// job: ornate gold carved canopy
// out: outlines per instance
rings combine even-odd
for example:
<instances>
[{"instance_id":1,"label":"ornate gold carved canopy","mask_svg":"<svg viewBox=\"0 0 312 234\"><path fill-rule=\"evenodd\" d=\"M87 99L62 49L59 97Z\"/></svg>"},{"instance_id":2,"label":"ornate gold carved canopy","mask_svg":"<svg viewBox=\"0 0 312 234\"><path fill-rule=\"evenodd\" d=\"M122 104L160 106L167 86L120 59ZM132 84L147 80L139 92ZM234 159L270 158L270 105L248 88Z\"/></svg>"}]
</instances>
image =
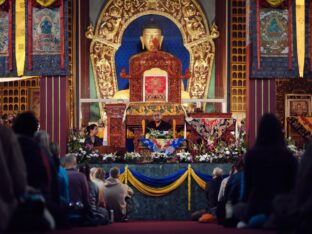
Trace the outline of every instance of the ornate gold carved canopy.
<instances>
[{"instance_id":1,"label":"ornate gold carved canopy","mask_svg":"<svg viewBox=\"0 0 312 234\"><path fill-rule=\"evenodd\" d=\"M190 62L189 67L192 75L188 82L187 90L192 98L205 98L207 97L215 51L215 43L212 41L220 35L214 23L209 30L207 19L196 0L109 0L105 6L101 13L95 29L90 25L86 33L86 37L92 40L90 47L90 56L94 74L98 98L111 98L118 90L115 63L115 54L121 44L123 34L128 25L136 19L144 15L153 14L160 15L168 18L175 23L180 30L183 38L183 42L190 54Z\"/></svg>"}]
</instances>

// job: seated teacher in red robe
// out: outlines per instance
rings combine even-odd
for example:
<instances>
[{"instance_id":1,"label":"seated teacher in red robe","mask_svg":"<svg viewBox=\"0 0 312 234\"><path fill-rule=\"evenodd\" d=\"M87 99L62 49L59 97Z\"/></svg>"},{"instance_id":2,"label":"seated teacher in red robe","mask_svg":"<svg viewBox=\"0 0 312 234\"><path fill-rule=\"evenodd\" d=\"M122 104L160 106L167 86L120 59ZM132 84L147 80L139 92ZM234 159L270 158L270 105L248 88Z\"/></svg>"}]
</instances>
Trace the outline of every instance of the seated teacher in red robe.
<instances>
[{"instance_id":1,"label":"seated teacher in red robe","mask_svg":"<svg viewBox=\"0 0 312 234\"><path fill-rule=\"evenodd\" d=\"M147 132L150 132L150 130L167 131L169 131L171 129L171 125L169 123L162 120L162 114L159 112L155 112L157 113L153 114L153 121L149 122L146 127L147 127Z\"/></svg>"}]
</instances>

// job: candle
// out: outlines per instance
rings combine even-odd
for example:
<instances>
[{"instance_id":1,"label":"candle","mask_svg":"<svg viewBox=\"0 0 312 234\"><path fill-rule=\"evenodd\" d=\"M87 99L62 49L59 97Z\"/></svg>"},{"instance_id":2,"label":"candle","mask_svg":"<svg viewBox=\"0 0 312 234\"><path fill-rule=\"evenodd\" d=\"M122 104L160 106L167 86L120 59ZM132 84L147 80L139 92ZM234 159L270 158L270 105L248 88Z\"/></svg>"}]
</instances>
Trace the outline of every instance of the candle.
<instances>
[{"instance_id":1,"label":"candle","mask_svg":"<svg viewBox=\"0 0 312 234\"><path fill-rule=\"evenodd\" d=\"M142 134L144 137L145 133L145 121L143 118L142 123Z\"/></svg>"},{"instance_id":2,"label":"candle","mask_svg":"<svg viewBox=\"0 0 312 234\"><path fill-rule=\"evenodd\" d=\"M184 139L186 139L186 121L184 124Z\"/></svg>"},{"instance_id":3,"label":"candle","mask_svg":"<svg viewBox=\"0 0 312 234\"><path fill-rule=\"evenodd\" d=\"M173 138L176 138L176 121L177 120L173 119Z\"/></svg>"}]
</instances>

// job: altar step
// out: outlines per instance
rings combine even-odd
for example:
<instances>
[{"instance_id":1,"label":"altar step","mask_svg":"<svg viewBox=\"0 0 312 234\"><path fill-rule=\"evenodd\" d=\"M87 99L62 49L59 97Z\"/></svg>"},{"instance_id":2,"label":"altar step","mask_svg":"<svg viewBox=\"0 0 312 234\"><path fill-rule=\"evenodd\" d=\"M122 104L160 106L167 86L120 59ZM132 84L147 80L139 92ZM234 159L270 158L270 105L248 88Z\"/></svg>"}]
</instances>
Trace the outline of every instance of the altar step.
<instances>
[{"instance_id":1,"label":"altar step","mask_svg":"<svg viewBox=\"0 0 312 234\"><path fill-rule=\"evenodd\" d=\"M114 223L110 225L94 227L88 227L74 228L67 230L54 231L53 234L80 234L84 233L91 234L101 234L105 233L114 234L119 234L123 233L132 234L157 234L162 233L179 234L183 233L184 234L195 234L205 233L214 234L272 234L276 232L270 231L259 230L249 229L233 229L225 228L219 225L215 224L202 224L197 222L185 221L129 221L124 223Z\"/></svg>"}]
</instances>

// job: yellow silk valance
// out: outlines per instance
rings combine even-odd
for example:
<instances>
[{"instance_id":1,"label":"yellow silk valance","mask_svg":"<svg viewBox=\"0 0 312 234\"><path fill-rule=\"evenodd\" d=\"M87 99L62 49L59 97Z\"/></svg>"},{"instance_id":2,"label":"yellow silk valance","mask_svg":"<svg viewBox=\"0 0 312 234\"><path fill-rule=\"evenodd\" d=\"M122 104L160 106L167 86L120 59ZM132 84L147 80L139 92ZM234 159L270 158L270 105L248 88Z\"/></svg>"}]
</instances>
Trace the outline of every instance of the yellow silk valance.
<instances>
[{"instance_id":1,"label":"yellow silk valance","mask_svg":"<svg viewBox=\"0 0 312 234\"><path fill-rule=\"evenodd\" d=\"M265 1L273 7L277 7L281 5L285 0L267 0Z\"/></svg>"},{"instance_id":2,"label":"yellow silk valance","mask_svg":"<svg viewBox=\"0 0 312 234\"><path fill-rule=\"evenodd\" d=\"M48 7L55 3L57 0L36 0L37 3L44 7Z\"/></svg>"}]
</instances>

